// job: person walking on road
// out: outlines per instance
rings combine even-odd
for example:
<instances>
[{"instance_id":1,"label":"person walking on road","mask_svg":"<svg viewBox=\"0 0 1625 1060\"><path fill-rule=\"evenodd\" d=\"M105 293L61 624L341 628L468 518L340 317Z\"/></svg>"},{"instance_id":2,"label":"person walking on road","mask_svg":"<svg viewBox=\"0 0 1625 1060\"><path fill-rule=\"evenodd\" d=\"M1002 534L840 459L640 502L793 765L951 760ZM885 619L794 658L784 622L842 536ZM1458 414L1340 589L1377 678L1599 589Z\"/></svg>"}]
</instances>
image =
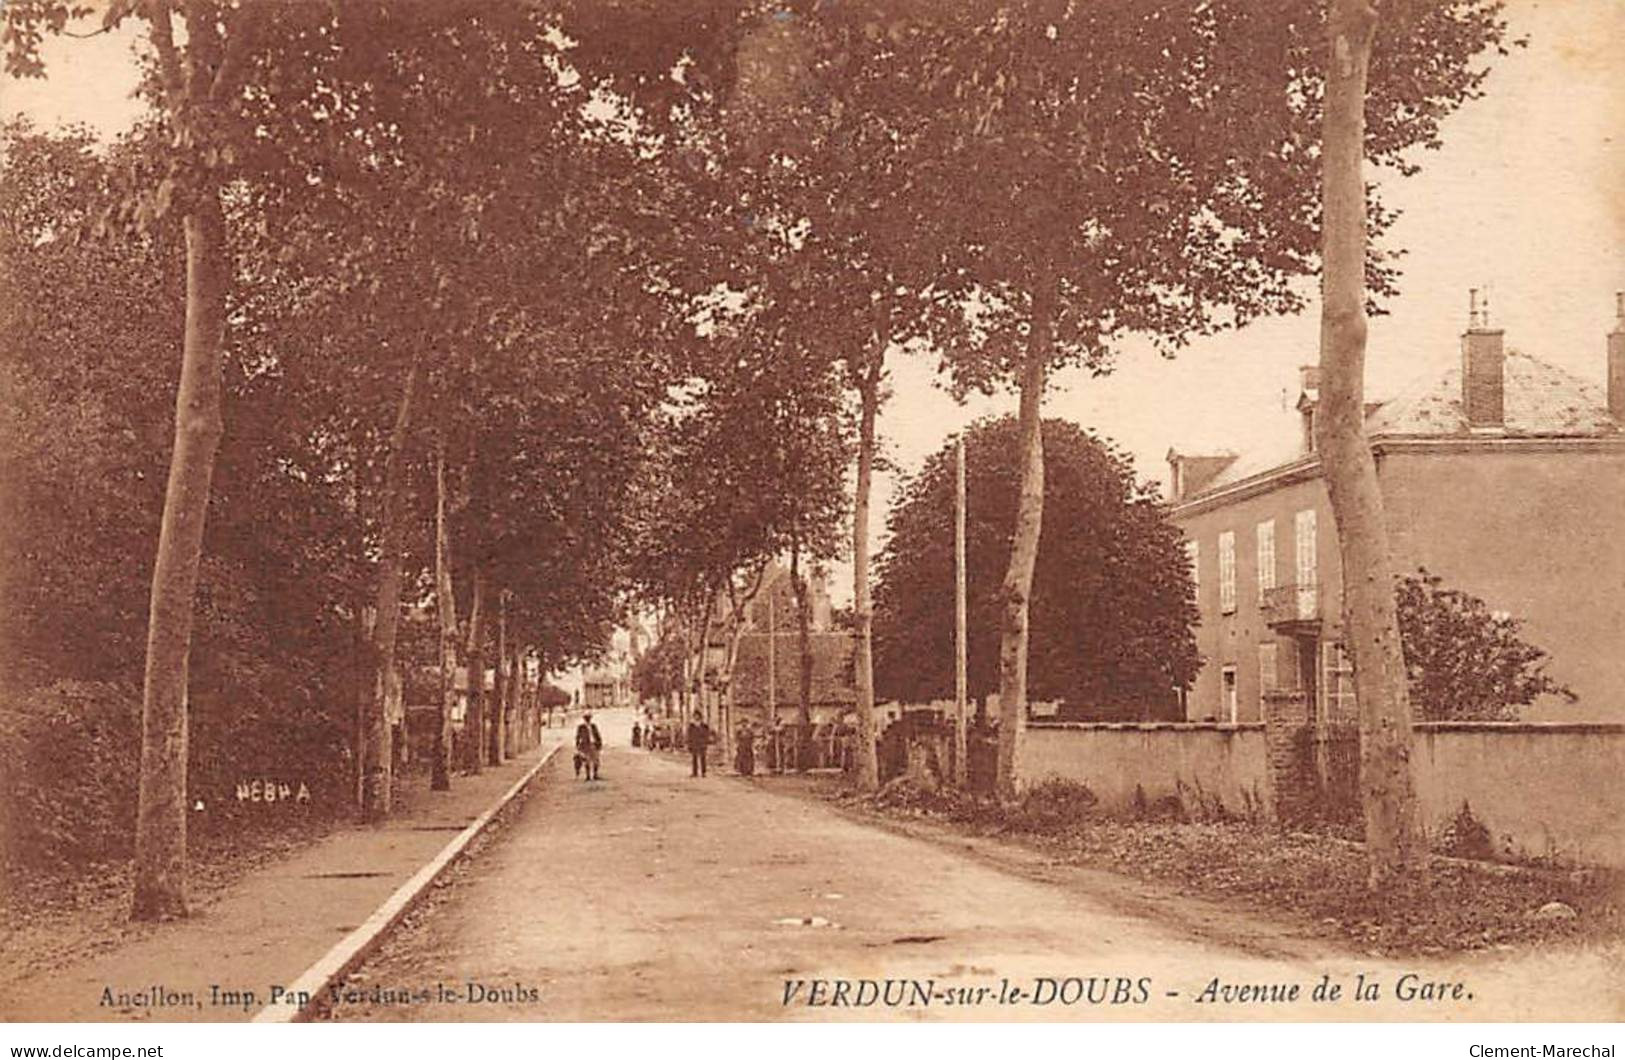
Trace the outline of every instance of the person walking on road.
<instances>
[{"instance_id":1,"label":"person walking on road","mask_svg":"<svg viewBox=\"0 0 1625 1060\"><path fill-rule=\"evenodd\" d=\"M602 744L602 737L589 712L583 715L582 721L578 726L575 737L576 752L584 761L586 777L588 781L599 779L599 773Z\"/></svg>"},{"instance_id":2,"label":"person walking on road","mask_svg":"<svg viewBox=\"0 0 1625 1060\"><path fill-rule=\"evenodd\" d=\"M707 765L706 750L711 738L710 730L700 711L696 710L687 730L687 743L691 756L691 777L702 777L707 775Z\"/></svg>"}]
</instances>

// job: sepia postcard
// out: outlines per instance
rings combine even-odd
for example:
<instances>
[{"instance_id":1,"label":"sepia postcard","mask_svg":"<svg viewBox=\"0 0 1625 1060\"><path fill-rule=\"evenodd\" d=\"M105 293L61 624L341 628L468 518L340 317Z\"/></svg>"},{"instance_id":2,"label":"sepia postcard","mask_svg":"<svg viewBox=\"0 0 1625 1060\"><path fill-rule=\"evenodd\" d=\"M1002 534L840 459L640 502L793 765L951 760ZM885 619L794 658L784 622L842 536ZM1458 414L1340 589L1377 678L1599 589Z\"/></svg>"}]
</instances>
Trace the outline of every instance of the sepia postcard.
<instances>
[{"instance_id":1,"label":"sepia postcard","mask_svg":"<svg viewBox=\"0 0 1625 1060\"><path fill-rule=\"evenodd\" d=\"M1573 1034L1478 1033L1471 1056L1614 1056L1625 1001L1625 246L1625 5L1604 0L131 0L0 0L0 911L0 1023L1586 1023Z\"/></svg>"}]
</instances>

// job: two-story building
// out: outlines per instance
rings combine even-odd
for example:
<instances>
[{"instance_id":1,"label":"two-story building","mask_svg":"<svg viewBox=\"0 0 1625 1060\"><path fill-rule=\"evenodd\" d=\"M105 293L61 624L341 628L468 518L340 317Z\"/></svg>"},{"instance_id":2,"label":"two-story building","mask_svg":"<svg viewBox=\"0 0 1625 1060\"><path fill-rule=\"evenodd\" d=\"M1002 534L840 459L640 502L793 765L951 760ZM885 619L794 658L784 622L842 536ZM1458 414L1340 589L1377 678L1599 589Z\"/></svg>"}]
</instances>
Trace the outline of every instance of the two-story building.
<instances>
[{"instance_id":1,"label":"two-story building","mask_svg":"<svg viewBox=\"0 0 1625 1060\"><path fill-rule=\"evenodd\" d=\"M1378 470L1396 574L1425 567L1444 581L1524 620L1526 637L1551 653L1549 672L1581 698L1554 718L1620 721L1625 711L1625 297L1616 296L1617 322L1606 340L1606 390L1505 345L1476 305L1461 343L1460 366L1408 392L1367 405L1366 425ZM1307 692L1317 721L1353 717L1352 669L1342 647L1342 577L1335 526L1314 445L1317 369L1303 368L1296 411L1301 424L1294 447L1271 452L1169 455L1171 516L1183 530L1196 575L1203 671L1185 697L1188 720L1260 721L1262 693L1275 688Z\"/></svg>"}]
</instances>

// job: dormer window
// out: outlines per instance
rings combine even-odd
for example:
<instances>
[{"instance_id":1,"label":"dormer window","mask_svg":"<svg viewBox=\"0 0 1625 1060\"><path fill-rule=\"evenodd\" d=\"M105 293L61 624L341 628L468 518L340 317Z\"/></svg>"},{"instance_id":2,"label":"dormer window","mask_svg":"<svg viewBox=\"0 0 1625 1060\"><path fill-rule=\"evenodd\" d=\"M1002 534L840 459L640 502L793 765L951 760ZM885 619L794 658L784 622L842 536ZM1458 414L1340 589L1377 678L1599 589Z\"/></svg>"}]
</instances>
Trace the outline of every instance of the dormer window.
<instances>
[{"instance_id":1,"label":"dormer window","mask_svg":"<svg viewBox=\"0 0 1625 1060\"><path fill-rule=\"evenodd\" d=\"M1310 392L1306 391L1300 396L1297 407L1301 417L1302 439L1301 450L1307 454L1313 454L1316 450L1315 437L1315 419L1316 401Z\"/></svg>"},{"instance_id":2,"label":"dormer window","mask_svg":"<svg viewBox=\"0 0 1625 1060\"><path fill-rule=\"evenodd\" d=\"M1301 416L1302 436L1302 451L1307 454L1316 452L1315 437L1315 411L1318 400L1319 366L1313 365L1305 365L1299 367L1300 379L1300 395L1296 406Z\"/></svg>"}]
</instances>

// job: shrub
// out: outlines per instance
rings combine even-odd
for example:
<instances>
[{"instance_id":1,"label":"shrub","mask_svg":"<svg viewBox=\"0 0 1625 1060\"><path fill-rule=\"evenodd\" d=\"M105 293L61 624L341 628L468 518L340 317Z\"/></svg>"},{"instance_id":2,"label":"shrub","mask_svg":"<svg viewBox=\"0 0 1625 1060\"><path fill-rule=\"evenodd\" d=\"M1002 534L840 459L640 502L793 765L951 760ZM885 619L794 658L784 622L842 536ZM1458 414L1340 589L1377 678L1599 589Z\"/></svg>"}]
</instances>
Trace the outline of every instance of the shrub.
<instances>
[{"instance_id":1,"label":"shrub","mask_svg":"<svg viewBox=\"0 0 1625 1060\"><path fill-rule=\"evenodd\" d=\"M0 813L6 813L0 861L6 868L57 871L132 855L138 793L141 732L139 689L125 683L62 680L30 689L10 691L0 715ZM237 696L199 688L192 697L189 733L188 800L203 807L189 818L189 838L262 827L281 828L305 817L343 813L349 808L348 771L340 729L327 712L293 688L273 697L273 687L244 680ZM286 783L292 796L303 783L311 797L271 810L265 800L237 799L238 784L250 785L256 780Z\"/></svg>"},{"instance_id":2,"label":"shrub","mask_svg":"<svg viewBox=\"0 0 1625 1060\"><path fill-rule=\"evenodd\" d=\"M1522 620L1492 609L1483 599L1444 586L1441 579L1421 567L1416 574L1402 578L1395 590L1400 632L1408 672L1410 696L1422 720L1508 720L1540 696L1553 695L1574 703L1575 693L1546 674L1547 652L1522 638Z\"/></svg>"},{"instance_id":3,"label":"shrub","mask_svg":"<svg viewBox=\"0 0 1625 1060\"><path fill-rule=\"evenodd\" d=\"M6 864L45 868L61 867L130 854L133 841L140 741L140 697L128 686L96 682L61 681L9 697L8 708L0 713L0 798L9 817L2 857Z\"/></svg>"},{"instance_id":4,"label":"shrub","mask_svg":"<svg viewBox=\"0 0 1625 1060\"><path fill-rule=\"evenodd\" d=\"M1183 821L1187 815L1185 804L1180 795L1168 794L1161 795L1154 800L1148 798L1142 785L1136 783L1135 794L1131 809L1131 819L1138 821ZM1181 791L1187 790L1184 784L1179 784Z\"/></svg>"},{"instance_id":5,"label":"shrub","mask_svg":"<svg viewBox=\"0 0 1625 1060\"><path fill-rule=\"evenodd\" d=\"M1437 845L1439 852L1448 856L1479 860L1493 860L1495 855L1493 840L1487 826L1474 816L1468 803L1464 801L1455 815L1445 826L1439 837Z\"/></svg>"},{"instance_id":6,"label":"shrub","mask_svg":"<svg viewBox=\"0 0 1625 1060\"><path fill-rule=\"evenodd\" d=\"M1052 778L1031 786L1024 790L1016 804L1008 808L1006 815L1007 824L1012 830L1043 834L1061 832L1093 815L1099 801L1087 785L1074 781Z\"/></svg>"}]
</instances>

